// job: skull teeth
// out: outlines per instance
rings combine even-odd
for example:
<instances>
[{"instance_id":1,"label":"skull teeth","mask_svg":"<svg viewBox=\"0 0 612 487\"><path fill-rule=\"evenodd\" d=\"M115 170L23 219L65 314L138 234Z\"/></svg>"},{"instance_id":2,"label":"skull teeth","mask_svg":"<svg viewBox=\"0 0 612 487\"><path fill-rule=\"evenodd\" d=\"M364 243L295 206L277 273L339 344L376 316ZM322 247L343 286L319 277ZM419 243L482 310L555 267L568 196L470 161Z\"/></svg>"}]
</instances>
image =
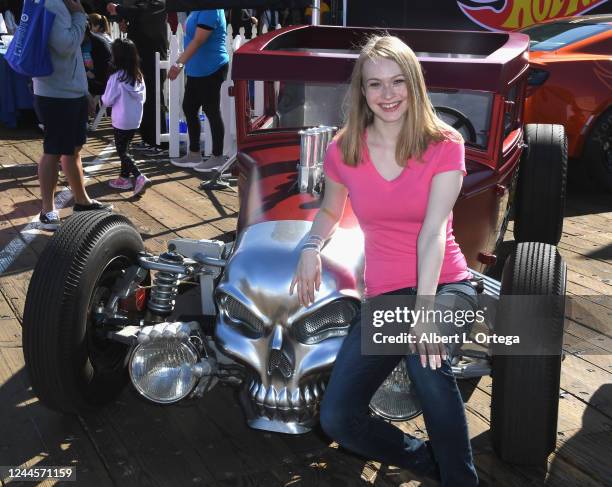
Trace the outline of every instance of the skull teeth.
<instances>
[{"instance_id":1,"label":"skull teeth","mask_svg":"<svg viewBox=\"0 0 612 487\"><path fill-rule=\"evenodd\" d=\"M315 408L322 398L324 387L323 383L314 383L290 390L285 386L278 393L273 385L268 388L263 384L253 379L249 387L249 394L251 398L258 406L270 409L276 409L285 411L292 410L301 410Z\"/></svg>"}]
</instances>

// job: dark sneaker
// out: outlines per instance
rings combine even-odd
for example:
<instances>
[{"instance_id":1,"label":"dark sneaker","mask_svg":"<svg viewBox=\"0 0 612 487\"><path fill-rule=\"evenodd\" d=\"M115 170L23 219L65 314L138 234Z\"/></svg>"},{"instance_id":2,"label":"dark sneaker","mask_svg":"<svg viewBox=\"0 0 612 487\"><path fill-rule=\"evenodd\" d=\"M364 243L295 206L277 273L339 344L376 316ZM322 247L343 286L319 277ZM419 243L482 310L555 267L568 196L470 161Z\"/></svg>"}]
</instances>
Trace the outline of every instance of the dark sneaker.
<instances>
[{"instance_id":1,"label":"dark sneaker","mask_svg":"<svg viewBox=\"0 0 612 487\"><path fill-rule=\"evenodd\" d=\"M154 156L165 155L166 151L162 148L158 146L148 144L143 142L138 144L133 144L131 147L137 150L146 155Z\"/></svg>"},{"instance_id":2,"label":"dark sneaker","mask_svg":"<svg viewBox=\"0 0 612 487\"><path fill-rule=\"evenodd\" d=\"M40 227L44 229L53 231L57 229L61 225L61 221L59 215L57 211L52 211L45 214L42 213L39 215Z\"/></svg>"},{"instance_id":3,"label":"dark sneaker","mask_svg":"<svg viewBox=\"0 0 612 487\"><path fill-rule=\"evenodd\" d=\"M91 200L91 203L87 205L77 204L73 205L73 212L90 211L112 211L113 205L109 203L105 203L95 200Z\"/></svg>"}]
</instances>

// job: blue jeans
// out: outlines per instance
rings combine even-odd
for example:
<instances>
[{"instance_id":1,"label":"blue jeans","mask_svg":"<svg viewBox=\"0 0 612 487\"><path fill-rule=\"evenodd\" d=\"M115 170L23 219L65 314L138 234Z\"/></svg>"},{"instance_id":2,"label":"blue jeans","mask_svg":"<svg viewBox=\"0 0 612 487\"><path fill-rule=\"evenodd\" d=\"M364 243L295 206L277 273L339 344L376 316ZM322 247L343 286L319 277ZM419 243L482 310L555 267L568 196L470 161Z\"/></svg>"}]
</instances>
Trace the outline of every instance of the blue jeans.
<instances>
[{"instance_id":1,"label":"blue jeans","mask_svg":"<svg viewBox=\"0 0 612 487\"><path fill-rule=\"evenodd\" d=\"M361 355L361 323L357 319L338 354L321 406L320 422L323 430L343 447L367 458L408 469L418 474L436 478L439 474L442 486L465 487L478 485L478 477L474 466L464 406L448 359L444 360L440 369L422 368L419 355L411 354L405 357L408 373L419 397L430 442L425 442L407 434L381 418L369 415L369 405L371 398L402 357L389 355ZM452 294L465 299L467 305L475 305L476 290L468 281L438 285L437 294ZM407 288L386 294L416 294L415 288Z\"/></svg>"}]
</instances>

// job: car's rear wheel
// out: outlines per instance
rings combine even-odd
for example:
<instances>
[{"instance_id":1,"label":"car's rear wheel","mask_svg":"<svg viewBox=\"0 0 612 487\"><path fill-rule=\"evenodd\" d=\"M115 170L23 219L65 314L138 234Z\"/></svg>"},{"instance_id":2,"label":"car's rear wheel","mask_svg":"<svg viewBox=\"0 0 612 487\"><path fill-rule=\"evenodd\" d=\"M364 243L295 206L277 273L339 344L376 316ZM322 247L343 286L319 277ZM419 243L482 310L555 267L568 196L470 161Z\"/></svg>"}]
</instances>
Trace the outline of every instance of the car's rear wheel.
<instances>
[{"instance_id":1,"label":"car's rear wheel","mask_svg":"<svg viewBox=\"0 0 612 487\"><path fill-rule=\"evenodd\" d=\"M601 188L612 193L612 109L608 109L597 121L594 125L588 138L584 149L583 158L587 171L591 179Z\"/></svg>"},{"instance_id":2,"label":"car's rear wheel","mask_svg":"<svg viewBox=\"0 0 612 487\"><path fill-rule=\"evenodd\" d=\"M496 336L519 335L546 345L547 354L533 355L512 355L508 349L502 354L494 354L492 361L492 375L493 379L491 413L492 440L494 449L504 461L518 464L541 465L555 448L556 439L564 316L564 300L566 280L566 265L554 246L541 243L519 243L504 265L502 277L500 308L494 326ZM512 313L504 313L504 299L506 295L525 296L542 295L559 297L535 302L531 299L520 302L512 301L505 306L512 306ZM533 316L546 316L545 325L539 330L526 329L534 324Z\"/></svg>"},{"instance_id":3,"label":"car's rear wheel","mask_svg":"<svg viewBox=\"0 0 612 487\"><path fill-rule=\"evenodd\" d=\"M96 308L106 306L116 284L128 268L137 262L138 252L143 250L143 242L138 232L124 216L104 212L86 212L72 216L66 221L49 242L40 257L31 279L24 308L23 347L25 360L34 392L43 404L54 410L67 413L78 413L93 409L115 399L129 380L124 360L129 350L127 346L107 339L94 315Z\"/></svg>"},{"instance_id":4,"label":"car's rear wheel","mask_svg":"<svg viewBox=\"0 0 612 487\"><path fill-rule=\"evenodd\" d=\"M525 125L525 140L527 146L521 158L514 207L514 237L517 242L540 242L556 245L561 240L566 193L567 163L567 142L564 127L560 125L540 124Z\"/></svg>"}]
</instances>

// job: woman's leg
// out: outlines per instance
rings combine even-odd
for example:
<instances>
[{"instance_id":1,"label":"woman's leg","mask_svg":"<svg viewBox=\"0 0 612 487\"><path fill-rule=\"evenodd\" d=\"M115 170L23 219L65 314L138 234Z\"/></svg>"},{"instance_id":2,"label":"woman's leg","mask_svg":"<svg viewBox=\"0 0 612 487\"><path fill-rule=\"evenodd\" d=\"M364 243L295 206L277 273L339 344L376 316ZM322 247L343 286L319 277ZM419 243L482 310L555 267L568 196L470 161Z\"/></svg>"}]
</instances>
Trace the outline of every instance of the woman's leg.
<instances>
[{"instance_id":1,"label":"woman's leg","mask_svg":"<svg viewBox=\"0 0 612 487\"><path fill-rule=\"evenodd\" d=\"M323 430L343 447L367 458L409 469L419 474L434 475L435 465L425 442L405 434L399 429L380 418L370 416L369 403L377 389L399 362L400 356L361 355L361 321L357 321L346 338L338 355L322 402L320 419Z\"/></svg>"},{"instance_id":2,"label":"woman's leg","mask_svg":"<svg viewBox=\"0 0 612 487\"><path fill-rule=\"evenodd\" d=\"M202 91L203 95L202 106L204 112L210 123L213 144L212 153L213 156L221 156L223 153L223 146L225 131L220 109L220 94L221 86L227 77L228 67L227 63L218 70L209 76L202 78L203 82L206 86L202 86Z\"/></svg>"},{"instance_id":3,"label":"woman's leg","mask_svg":"<svg viewBox=\"0 0 612 487\"><path fill-rule=\"evenodd\" d=\"M424 419L435 457L440 469L442 486L459 486L466 487L478 485L478 479L474 465L463 401L459 391L448 359L443 361L441 369L433 370L428 367L422 368L418 354L410 354L406 360L408 373L418 395L423 409ZM471 308L475 301L476 292L469 282L439 285L437 295L454 295L457 299L457 306Z\"/></svg>"},{"instance_id":4,"label":"woman's leg","mask_svg":"<svg viewBox=\"0 0 612 487\"><path fill-rule=\"evenodd\" d=\"M182 106L186 119L189 137L189 151L200 153L200 143L201 125L199 115L200 106L202 105L202 97L205 96L205 91L207 88L205 80L209 77L195 77L187 76L187 80L185 90Z\"/></svg>"}]
</instances>

